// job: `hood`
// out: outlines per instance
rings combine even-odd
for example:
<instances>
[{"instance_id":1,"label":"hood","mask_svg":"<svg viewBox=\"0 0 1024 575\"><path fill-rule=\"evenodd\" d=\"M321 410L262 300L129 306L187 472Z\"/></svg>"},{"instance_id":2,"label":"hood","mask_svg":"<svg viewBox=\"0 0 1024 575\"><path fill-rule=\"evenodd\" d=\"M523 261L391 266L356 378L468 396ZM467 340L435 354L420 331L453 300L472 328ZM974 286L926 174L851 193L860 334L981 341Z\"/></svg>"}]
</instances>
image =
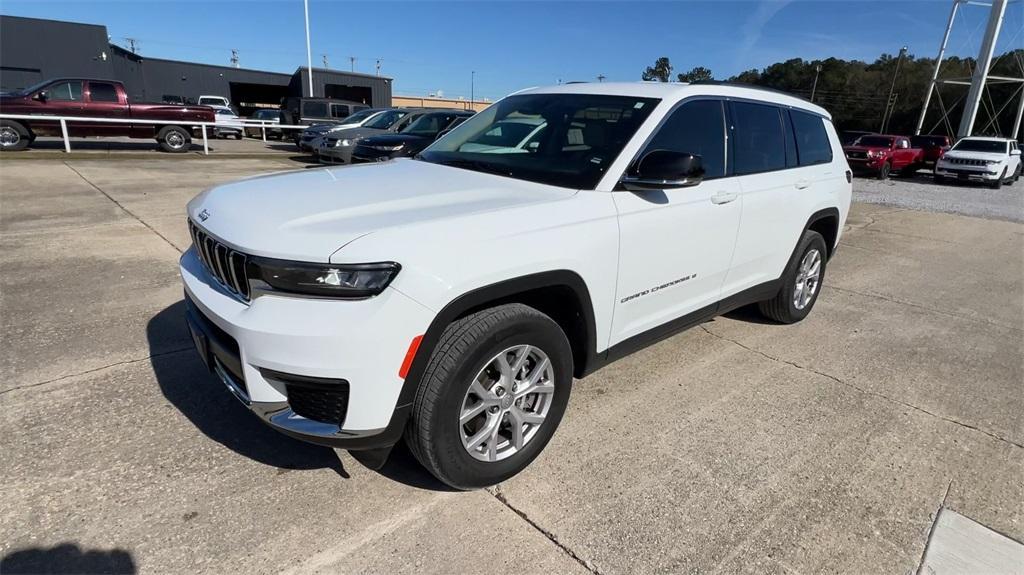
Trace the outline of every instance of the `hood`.
<instances>
[{"instance_id":1,"label":"hood","mask_svg":"<svg viewBox=\"0 0 1024 575\"><path fill-rule=\"evenodd\" d=\"M425 141L430 142L430 138L408 134L382 134L366 138L360 141L360 144L368 146L389 146L408 143L409 144Z\"/></svg>"},{"instance_id":2,"label":"hood","mask_svg":"<svg viewBox=\"0 0 1024 575\"><path fill-rule=\"evenodd\" d=\"M242 252L261 256L304 261L327 261L334 252L351 241L380 230L409 224L436 221L540 202L554 201L572 196L576 191L409 159L400 159L389 162L297 171L258 177L213 188L199 195L188 204L187 212L190 218L214 236Z\"/></svg>"},{"instance_id":3,"label":"hood","mask_svg":"<svg viewBox=\"0 0 1024 575\"><path fill-rule=\"evenodd\" d=\"M943 157L949 159L965 159L976 160L999 161L1005 160L1008 156L1004 153L997 153L954 150L948 149L945 153Z\"/></svg>"}]
</instances>

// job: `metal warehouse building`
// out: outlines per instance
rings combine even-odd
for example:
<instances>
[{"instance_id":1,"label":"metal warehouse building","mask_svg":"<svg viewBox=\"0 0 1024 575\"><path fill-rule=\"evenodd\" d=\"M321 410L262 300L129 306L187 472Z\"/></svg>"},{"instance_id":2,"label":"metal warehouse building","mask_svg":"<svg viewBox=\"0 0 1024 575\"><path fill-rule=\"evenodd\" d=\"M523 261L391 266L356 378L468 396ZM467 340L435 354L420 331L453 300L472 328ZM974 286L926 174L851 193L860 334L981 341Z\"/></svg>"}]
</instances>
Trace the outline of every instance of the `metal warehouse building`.
<instances>
[{"instance_id":1,"label":"metal warehouse building","mask_svg":"<svg viewBox=\"0 0 1024 575\"><path fill-rule=\"evenodd\" d=\"M219 95L228 97L245 116L258 107L277 107L286 96L325 97L356 101L376 107L391 106L391 78L317 68L313 68L313 94L309 93L308 70L300 66L293 74L271 72L145 57L111 44L105 26L21 17L0 16L0 91L14 91L52 78L71 77L121 80L133 101L162 101L166 95L195 100L201 95Z\"/></svg>"}]
</instances>

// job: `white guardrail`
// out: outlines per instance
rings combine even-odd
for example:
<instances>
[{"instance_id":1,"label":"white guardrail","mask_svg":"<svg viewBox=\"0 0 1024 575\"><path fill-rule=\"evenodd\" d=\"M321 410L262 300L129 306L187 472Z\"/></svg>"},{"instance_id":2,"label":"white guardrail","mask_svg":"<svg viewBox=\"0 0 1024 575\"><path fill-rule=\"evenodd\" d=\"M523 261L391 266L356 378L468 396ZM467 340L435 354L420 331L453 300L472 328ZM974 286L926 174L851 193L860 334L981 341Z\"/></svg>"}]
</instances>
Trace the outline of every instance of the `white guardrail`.
<instances>
[{"instance_id":1,"label":"white guardrail","mask_svg":"<svg viewBox=\"0 0 1024 575\"><path fill-rule=\"evenodd\" d=\"M175 125L192 130L201 129L204 154L209 155L207 127L226 129L240 129L244 132L245 127L256 127L261 128L262 138L266 143L266 129L306 129L310 125L294 125L282 124L260 120L239 119L228 122L204 122L153 120L87 117L38 115L6 114L0 114L0 119L27 120L54 122L60 123L65 150L69 154L71 150L67 122L87 122L109 124Z\"/></svg>"}]
</instances>

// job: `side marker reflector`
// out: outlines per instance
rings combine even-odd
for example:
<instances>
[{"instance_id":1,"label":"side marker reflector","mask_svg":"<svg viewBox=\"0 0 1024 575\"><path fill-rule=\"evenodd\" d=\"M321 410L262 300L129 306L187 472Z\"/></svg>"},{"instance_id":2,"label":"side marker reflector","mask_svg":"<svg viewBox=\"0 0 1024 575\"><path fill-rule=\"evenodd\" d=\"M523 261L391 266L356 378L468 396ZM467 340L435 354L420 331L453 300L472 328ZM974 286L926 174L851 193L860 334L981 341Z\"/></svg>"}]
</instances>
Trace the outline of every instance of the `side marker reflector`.
<instances>
[{"instance_id":1,"label":"side marker reflector","mask_svg":"<svg viewBox=\"0 0 1024 575\"><path fill-rule=\"evenodd\" d=\"M419 347L422 341L423 336L420 335L413 338L410 344L399 371L399 377L405 379L407 375Z\"/></svg>"}]
</instances>

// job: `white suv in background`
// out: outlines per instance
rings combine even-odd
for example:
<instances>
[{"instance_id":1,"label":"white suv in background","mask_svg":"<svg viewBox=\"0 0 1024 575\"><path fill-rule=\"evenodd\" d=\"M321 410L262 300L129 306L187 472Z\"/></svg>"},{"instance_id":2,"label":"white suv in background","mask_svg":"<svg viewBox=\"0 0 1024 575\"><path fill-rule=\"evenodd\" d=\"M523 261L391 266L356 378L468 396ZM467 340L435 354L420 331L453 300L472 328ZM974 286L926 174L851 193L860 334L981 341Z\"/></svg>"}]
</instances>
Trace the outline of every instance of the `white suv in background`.
<instances>
[{"instance_id":1,"label":"white suv in background","mask_svg":"<svg viewBox=\"0 0 1024 575\"><path fill-rule=\"evenodd\" d=\"M260 177L216 187L193 198L187 209L193 245L181 258L189 325L201 356L237 398L272 427L296 438L350 450L367 465L380 465L403 435L419 461L442 481L461 489L502 482L527 466L549 442L566 409L573 380L659 340L745 304L756 303L767 317L786 324L804 319L814 305L849 210L852 177L827 111L783 93L723 84L600 83L523 90L489 106L413 158Z\"/></svg>"},{"instance_id":2,"label":"white suv in background","mask_svg":"<svg viewBox=\"0 0 1024 575\"><path fill-rule=\"evenodd\" d=\"M964 181L969 180L979 180L989 184L993 188L998 189L1004 184L1011 185L1019 179L1022 169L1021 152L1016 141L1003 138L979 137L968 137L960 140L937 161L934 173L935 182L944 183L949 177Z\"/></svg>"}]
</instances>

